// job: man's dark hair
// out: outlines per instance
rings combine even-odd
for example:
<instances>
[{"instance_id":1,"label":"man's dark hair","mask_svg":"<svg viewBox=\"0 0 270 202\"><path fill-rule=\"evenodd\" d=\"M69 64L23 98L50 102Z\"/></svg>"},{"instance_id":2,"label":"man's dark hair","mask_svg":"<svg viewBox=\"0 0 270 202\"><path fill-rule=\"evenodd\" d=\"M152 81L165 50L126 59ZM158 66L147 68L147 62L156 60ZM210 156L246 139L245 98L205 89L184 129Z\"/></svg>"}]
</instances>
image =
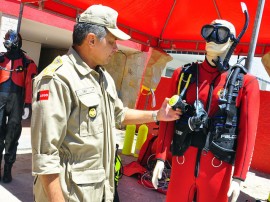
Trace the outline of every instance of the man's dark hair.
<instances>
[{"instance_id":1,"label":"man's dark hair","mask_svg":"<svg viewBox=\"0 0 270 202\"><path fill-rule=\"evenodd\" d=\"M81 45L83 41L87 35L87 34L92 33L96 35L99 40L103 39L107 34L107 31L105 27L98 25L86 23L78 23L74 25L73 36L73 45Z\"/></svg>"}]
</instances>

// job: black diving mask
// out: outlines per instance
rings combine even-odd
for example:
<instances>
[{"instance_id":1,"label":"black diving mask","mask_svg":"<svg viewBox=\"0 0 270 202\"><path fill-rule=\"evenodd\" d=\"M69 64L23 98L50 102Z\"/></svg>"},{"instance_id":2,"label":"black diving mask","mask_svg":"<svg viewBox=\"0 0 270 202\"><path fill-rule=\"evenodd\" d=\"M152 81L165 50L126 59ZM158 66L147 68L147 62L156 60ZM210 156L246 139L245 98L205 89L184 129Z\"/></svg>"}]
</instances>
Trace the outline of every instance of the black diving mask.
<instances>
[{"instance_id":1,"label":"black diving mask","mask_svg":"<svg viewBox=\"0 0 270 202\"><path fill-rule=\"evenodd\" d=\"M232 40L236 39L235 38L233 34L231 34L230 29L227 27L220 25L222 24L217 23L216 24L210 25L204 25L201 30L201 34L204 39L208 42L213 42L217 44L223 44L227 42L229 38Z\"/></svg>"},{"instance_id":2,"label":"black diving mask","mask_svg":"<svg viewBox=\"0 0 270 202\"><path fill-rule=\"evenodd\" d=\"M4 43L3 43L6 49L8 50L20 48L19 45L19 40L20 40L17 33L13 30L9 30L6 34L4 38Z\"/></svg>"}]
</instances>

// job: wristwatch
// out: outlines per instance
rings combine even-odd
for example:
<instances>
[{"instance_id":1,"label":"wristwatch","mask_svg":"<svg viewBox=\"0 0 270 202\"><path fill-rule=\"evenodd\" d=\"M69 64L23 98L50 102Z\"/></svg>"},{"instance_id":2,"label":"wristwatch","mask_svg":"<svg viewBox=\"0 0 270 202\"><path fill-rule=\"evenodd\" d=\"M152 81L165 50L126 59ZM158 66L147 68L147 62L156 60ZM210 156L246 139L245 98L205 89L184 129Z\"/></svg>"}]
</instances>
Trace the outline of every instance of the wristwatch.
<instances>
[{"instance_id":1,"label":"wristwatch","mask_svg":"<svg viewBox=\"0 0 270 202\"><path fill-rule=\"evenodd\" d=\"M157 119L157 111L153 111L152 116L153 120L158 124L159 121Z\"/></svg>"}]
</instances>

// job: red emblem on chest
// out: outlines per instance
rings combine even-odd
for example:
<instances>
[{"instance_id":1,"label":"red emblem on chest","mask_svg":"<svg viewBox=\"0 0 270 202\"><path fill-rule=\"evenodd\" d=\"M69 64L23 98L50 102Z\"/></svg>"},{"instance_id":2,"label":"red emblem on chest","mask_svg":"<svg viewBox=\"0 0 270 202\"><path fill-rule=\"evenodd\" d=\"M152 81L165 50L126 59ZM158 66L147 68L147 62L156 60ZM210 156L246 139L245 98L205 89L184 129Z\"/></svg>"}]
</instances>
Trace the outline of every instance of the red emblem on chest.
<instances>
[{"instance_id":1,"label":"red emblem on chest","mask_svg":"<svg viewBox=\"0 0 270 202\"><path fill-rule=\"evenodd\" d=\"M39 101L44 100L48 100L49 96L49 90L43 90L39 92L38 91L38 96L37 100Z\"/></svg>"}]
</instances>

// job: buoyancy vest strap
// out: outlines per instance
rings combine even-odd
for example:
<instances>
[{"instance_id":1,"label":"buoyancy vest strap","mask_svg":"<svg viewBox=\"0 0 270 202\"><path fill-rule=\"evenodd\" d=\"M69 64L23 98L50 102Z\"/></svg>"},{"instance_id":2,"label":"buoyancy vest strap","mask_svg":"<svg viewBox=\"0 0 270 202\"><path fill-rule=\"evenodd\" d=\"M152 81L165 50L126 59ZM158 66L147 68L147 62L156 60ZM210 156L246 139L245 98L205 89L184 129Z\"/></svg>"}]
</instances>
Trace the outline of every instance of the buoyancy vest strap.
<instances>
[{"instance_id":1,"label":"buoyancy vest strap","mask_svg":"<svg viewBox=\"0 0 270 202\"><path fill-rule=\"evenodd\" d=\"M195 63L189 64L191 63L184 65L182 70L181 71L181 72L178 84L177 93L182 99L186 99L184 97L187 89L190 83L192 83L193 74L194 74L196 70L195 65L197 65L197 63ZM183 87L182 84L182 83L185 83Z\"/></svg>"},{"instance_id":2,"label":"buoyancy vest strap","mask_svg":"<svg viewBox=\"0 0 270 202\"><path fill-rule=\"evenodd\" d=\"M200 164L202 149L200 148L198 148L196 159L194 172L194 176L197 178L199 174L200 168ZM196 77L196 96L197 102L198 104L199 94L199 74L198 65L197 63L196 70L197 68ZM208 95L210 94L209 92Z\"/></svg>"},{"instance_id":3,"label":"buoyancy vest strap","mask_svg":"<svg viewBox=\"0 0 270 202\"><path fill-rule=\"evenodd\" d=\"M180 94L181 84L183 80L184 73L181 73L181 74L178 84L178 89L177 94Z\"/></svg>"},{"instance_id":4,"label":"buoyancy vest strap","mask_svg":"<svg viewBox=\"0 0 270 202\"><path fill-rule=\"evenodd\" d=\"M178 84L178 92L177 94L181 96L179 97L183 98L184 95L190 83L190 82L192 75L193 74L189 74L188 77L188 79L186 80L183 79L184 75L184 73L181 73L181 74ZM185 82L185 85L183 89L181 91L181 86L182 82Z\"/></svg>"},{"instance_id":5,"label":"buoyancy vest strap","mask_svg":"<svg viewBox=\"0 0 270 202\"><path fill-rule=\"evenodd\" d=\"M194 172L194 176L197 178L199 174L200 166L200 161L202 150L203 149L198 148L196 159L195 168Z\"/></svg>"},{"instance_id":6,"label":"buoyancy vest strap","mask_svg":"<svg viewBox=\"0 0 270 202\"><path fill-rule=\"evenodd\" d=\"M212 103L212 97L214 86L216 79L221 75L219 74L218 74L211 83L210 86L210 87L208 95L207 104L206 110L208 115L209 115L211 103ZM210 134L211 134L208 129L206 130L209 132L207 132L205 145L203 149L204 153L207 153L209 150L210 138ZM210 121L209 119L208 122L208 126L209 128Z\"/></svg>"},{"instance_id":7,"label":"buoyancy vest strap","mask_svg":"<svg viewBox=\"0 0 270 202\"><path fill-rule=\"evenodd\" d=\"M189 74L188 79L186 82L186 83L183 90L182 91L180 95L182 99L182 97L183 97L190 83L190 82L192 75L193 74ZM180 93L180 92L179 91L179 93Z\"/></svg>"},{"instance_id":8,"label":"buoyancy vest strap","mask_svg":"<svg viewBox=\"0 0 270 202\"><path fill-rule=\"evenodd\" d=\"M10 72L19 71L19 72L23 71L23 67L22 66L18 66L16 69L12 69L8 70L7 68L0 66L0 70L2 70Z\"/></svg>"},{"instance_id":9,"label":"buoyancy vest strap","mask_svg":"<svg viewBox=\"0 0 270 202\"><path fill-rule=\"evenodd\" d=\"M210 85L210 87L208 95L207 103L206 110L208 114L209 115L211 103L212 103L212 97L215 81L216 83L216 79L221 75L219 73L213 80Z\"/></svg>"},{"instance_id":10,"label":"buoyancy vest strap","mask_svg":"<svg viewBox=\"0 0 270 202\"><path fill-rule=\"evenodd\" d=\"M226 107L226 115L227 113L226 120L226 125L231 126L232 126L232 120L236 113L236 108L235 104L236 98L238 95L239 90L242 84L243 75L240 71L242 70L240 68L236 68L232 74L233 74L228 86L228 97Z\"/></svg>"},{"instance_id":11,"label":"buoyancy vest strap","mask_svg":"<svg viewBox=\"0 0 270 202\"><path fill-rule=\"evenodd\" d=\"M13 66L13 63L14 61L19 59L20 58L16 59L10 59L12 62L11 68L9 69L5 67L0 66L0 70L3 70L9 72L21 72L25 70L28 66L29 64L33 62L33 61L28 59L25 55L26 54L22 53L22 66L17 66L15 70ZM4 59L4 54L3 57Z\"/></svg>"}]
</instances>

